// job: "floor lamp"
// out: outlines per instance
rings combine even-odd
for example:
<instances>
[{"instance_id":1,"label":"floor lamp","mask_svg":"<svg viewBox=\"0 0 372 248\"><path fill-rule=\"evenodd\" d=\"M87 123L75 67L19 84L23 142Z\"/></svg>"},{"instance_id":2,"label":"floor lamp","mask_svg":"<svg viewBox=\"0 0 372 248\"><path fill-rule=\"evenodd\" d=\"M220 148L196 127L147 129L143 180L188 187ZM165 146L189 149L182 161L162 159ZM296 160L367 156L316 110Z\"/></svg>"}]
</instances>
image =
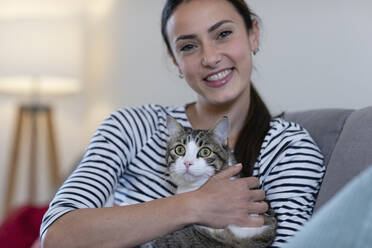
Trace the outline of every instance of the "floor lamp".
<instances>
[{"instance_id":1,"label":"floor lamp","mask_svg":"<svg viewBox=\"0 0 372 248\"><path fill-rule=\"evenodd\" d=\"M36 187L37 177L36 172L37 158L38 134L40 131L38 123L40 118L44 119L46 126L48 138L48 148L49 166L51 183L52 187L56 189L59 185L60 181L60 176L58 159L54 129L52 111L50 107L45 105L23 105L18 107L15 132L13 138L13 142L8 169L8 178L4 210L6 215L11 211L12 207L15 186L16 184L16 176L19 168L19 160L21 152L21 142L26 130L30 135L30 152L28 172L28 186L27 203L31 204L35 204L34 199L36 199Z\"/></svg>"},{"instance_id":2,"label":"floor lamp","mask_svg":"<svg viewBox=\"0 0 372 248\"><path fill-rule=\"evenodd\" d=\"M29 144L25 146L29 148L28 169L28 189L26 202L29 204L35 204L36 194L36 188L38 180L36 172L38 162L37 158L39 139L39 134L43 131L47 139L49 174L50 184L56 190L60 183L60 169L56 142L54 122L53 111L52 107L48 104L44 104L36 101L31 101L30 103L24 104L20 104L17 108L16 118L14 128L14 133L11 139L12 143L9 159L6 189L3 209L4 209L5 216L12 210L14 197L14 191L17 184L16 177L20 168L19 164L22 154L22 143L28 140ZM60 78L46 77L37 79L40 92L45 95L55 93L63 94L77 92L79 89L78 83L75 79L67 78ZM24 77L7 77L5 78L0 78L0 92L15 93L22 89L26 91L30 89L35 79ZM31 85L26 87L27 83Z\"/></svg>"},{"instance_id":3,"label":"floor lamp","mask_svg":"<svg viewBox=\"0 0 372 248\"><path fill-rule=\"evenodd\" d=\"M50 103L56 95L63 95L77 93L80 89L79 80L80 76L82 33L80 19L69 17L64 18L60 16L53 18L49 15L46 16L20 16L8 18L0 18L0 57L0 92L9 95L16 95L26 103L20 103L17 109L16 119L9 158L5 198L2 205L5 216L12 210L15 190L18 185L16 176L19 172L20 157L23 156L22 149L26 140L26 134L29 134L28 146L30 151L27 163L28 171L28 182L27 203L33 204L36 197L36 186L39 180L36 173L38 151L39 135L43 130L47 138L49 177L53 188L58 187L60 182L60 171L57 151L52 107ZM39 124L44 124L45 128L41 129Z\"/></svg>"}]
</instances>

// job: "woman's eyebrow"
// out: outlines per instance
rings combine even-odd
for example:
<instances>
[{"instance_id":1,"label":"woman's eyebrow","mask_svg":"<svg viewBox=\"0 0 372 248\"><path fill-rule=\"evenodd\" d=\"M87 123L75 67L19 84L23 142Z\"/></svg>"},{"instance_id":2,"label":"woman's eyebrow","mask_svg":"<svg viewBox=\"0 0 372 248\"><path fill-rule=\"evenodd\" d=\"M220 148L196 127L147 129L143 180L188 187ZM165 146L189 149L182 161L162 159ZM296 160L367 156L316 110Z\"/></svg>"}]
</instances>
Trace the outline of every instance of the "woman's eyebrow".
<instances>
[{"instance_id":1,"label":"woman's eyebrow","mask_svg":"<svg viewBox=\"0 0 372 248\"><path fill-rule=\"evenodd\" d=\"M177 38L175 42L176 43L181 40L194 39L197 37L195 34L192 34L188 35L182 35L178 37Z\"/></svg>"},{"instance_id":2,"label":"woman's eyebrow","mask_svg":"<svg viewBox=\"0 0 372 248\"><path fill-rule=\"evenodd\" d=\"M210 33L216 30L217 29L222 25L226 23L233 23L233 21L229 20L221 20L210 27L207 29L208 33ZM176 38L175 42L176 43L181 40L194 39L198 36L194 34L189 34L187 35L182 35Z\"/></svg>"},{"instance_id":3,"label":"woman's eyebrow","mask_svg":"<svg viewBox=\"0 0 372 248\"><path fill-rule=\"evenodd\" d=\"M232 23L232 21L230 20L222 20L213 25L209 28L208 29L208 33L210 33L217 29L222 25L226 23Z\"/></svg>"}]
</instances>

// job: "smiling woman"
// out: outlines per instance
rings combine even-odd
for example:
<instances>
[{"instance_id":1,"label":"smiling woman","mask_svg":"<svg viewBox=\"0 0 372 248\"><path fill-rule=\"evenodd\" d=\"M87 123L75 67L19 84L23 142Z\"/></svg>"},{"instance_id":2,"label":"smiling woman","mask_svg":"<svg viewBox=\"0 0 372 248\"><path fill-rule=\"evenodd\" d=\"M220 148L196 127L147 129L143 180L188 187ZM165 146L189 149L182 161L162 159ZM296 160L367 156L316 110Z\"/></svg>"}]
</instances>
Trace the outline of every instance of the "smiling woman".
<instances>
[{"instance_id":1,"label":"smiling woman","mask_svg":"<svg viewBox=\"0 0 372 248\"><path fill-rule=\"evenodd\" d=\"M198 93L198 104L208 104L212 103L217 105L240 101L245 103L246 109L249 105L250 96L250 79L252 68L251 52L257 50L258 46L258 28L254 27L249 31L247 31L243 18L235 11L234 6L225 1L216 1L218 2L210 6L210 1L192 1L178 7L174 14L169 18L166 32L174 62L178 66L180 73L184 74L187 82L194 91Z\"/></svg>"},{"instance_id":2,"label":"smiling woman","mask_svg":"<svg viewBox=\"0 0 372 248\"><path fill-rule=\"evenodd\" d=\"M231 225L246 227L261 227L264 222L264 215L270 206L276 213L278 227L274 247L282 246L310 217L324 172L323 157L306 130L297 124L272 117L251 83L252 55L259 48L259 30L257 20L243 0L168 0L164 7L162 17L162 34L171 58L188 85L195 91L198 99L194 102L172 107L153 104L121 109L111 114L99 127L92 140L81 163L57 193L44 217L41 232L44 247L133 247L167 234L172 237L173 232L193 224L198 224L213 228L224 228ZM224 116L228 116L229 126L227 131L229 148L233 150L239 164L231 166L214 176L198 189L175 195L176 189L175 183L168 178L168 165L165 158L170 132L167 128L167 116L171 116L183 126L190 129L210 129ZM112 192L115 196L115 203L121 207L102 208ZM206 154L210 151L194 145L193 154ZM182 147L175 150L179 157L190 155ZM180 165L192 170L193 163L188 161ZM233 180L229 180L241 171L244 177Z\"/></svg>"}]
</instances>

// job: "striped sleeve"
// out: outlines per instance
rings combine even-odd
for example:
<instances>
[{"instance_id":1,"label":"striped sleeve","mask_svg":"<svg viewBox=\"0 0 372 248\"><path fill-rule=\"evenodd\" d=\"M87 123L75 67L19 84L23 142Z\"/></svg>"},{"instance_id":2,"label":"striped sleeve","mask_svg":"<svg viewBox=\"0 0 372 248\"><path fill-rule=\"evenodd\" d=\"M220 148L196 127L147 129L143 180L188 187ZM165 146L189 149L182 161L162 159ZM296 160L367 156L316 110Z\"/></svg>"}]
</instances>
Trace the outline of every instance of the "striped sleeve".
<instances>
[{"instance_id":1,"label":"striped sleeve","mask_svg":"<svg viewBox=\"0 0 372 248\"><path fill-rule=\"evenodd\" d=\"M40 231L41 239L43 239L49 226L66 213L78 209L103 207L115 189L119 179L124 172L127 164L133 154L135 154L136 141L132 139L133 125L136 123L132 121L130 116L122 113L122 111L117 111L104 121L92 138L90 143L81 162L78 166L63 184L57 192L49 207L48 211L44 215Z\"/></svg>"},{"instance_id":2,"label":"striped sleeve","mask_svg":"<svg viewBox=\"0 0 372 248\"><path fill-rule=\"evenodd\" d=\"M312 214L318 192L324 175L325 169L323 162L323 156L318 148L306 130L297 124L280 120L273 128L269 136L265 141L265 147L260 157L261 163L259 171L263 189L265 190L267 199L274 210L276 214L278 222L277 237L272 247L279 247L298 231L299 231L304 223L308 221Z\"/></svg>"}]
</instances>

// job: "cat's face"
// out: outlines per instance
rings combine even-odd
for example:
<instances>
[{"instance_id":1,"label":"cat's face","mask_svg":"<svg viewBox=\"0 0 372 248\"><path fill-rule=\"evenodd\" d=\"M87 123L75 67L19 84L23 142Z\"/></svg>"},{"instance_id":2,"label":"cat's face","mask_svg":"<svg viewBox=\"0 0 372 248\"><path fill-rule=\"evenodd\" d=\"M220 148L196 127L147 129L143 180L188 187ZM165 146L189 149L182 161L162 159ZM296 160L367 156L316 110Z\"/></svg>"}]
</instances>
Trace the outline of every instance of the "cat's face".
<instances>
[{"instance_id":1,"label":"cat's face","mask_svg":"<svg viewBox=\"0 0 372 248\"><path fill-rule=\"evenodd\" d=\"M169 168L171 178L177 183L180 184L192 183L200 181L204 181L227 166L228 154L226 148L227 140L228 122L226 117L218 123L215 128L208 130L195 130L183 128L176 120L169 116L167 120L168 129L170 136L170 140L168 144L167 155L166 157Z\"/></svg>"}]
</instances>

